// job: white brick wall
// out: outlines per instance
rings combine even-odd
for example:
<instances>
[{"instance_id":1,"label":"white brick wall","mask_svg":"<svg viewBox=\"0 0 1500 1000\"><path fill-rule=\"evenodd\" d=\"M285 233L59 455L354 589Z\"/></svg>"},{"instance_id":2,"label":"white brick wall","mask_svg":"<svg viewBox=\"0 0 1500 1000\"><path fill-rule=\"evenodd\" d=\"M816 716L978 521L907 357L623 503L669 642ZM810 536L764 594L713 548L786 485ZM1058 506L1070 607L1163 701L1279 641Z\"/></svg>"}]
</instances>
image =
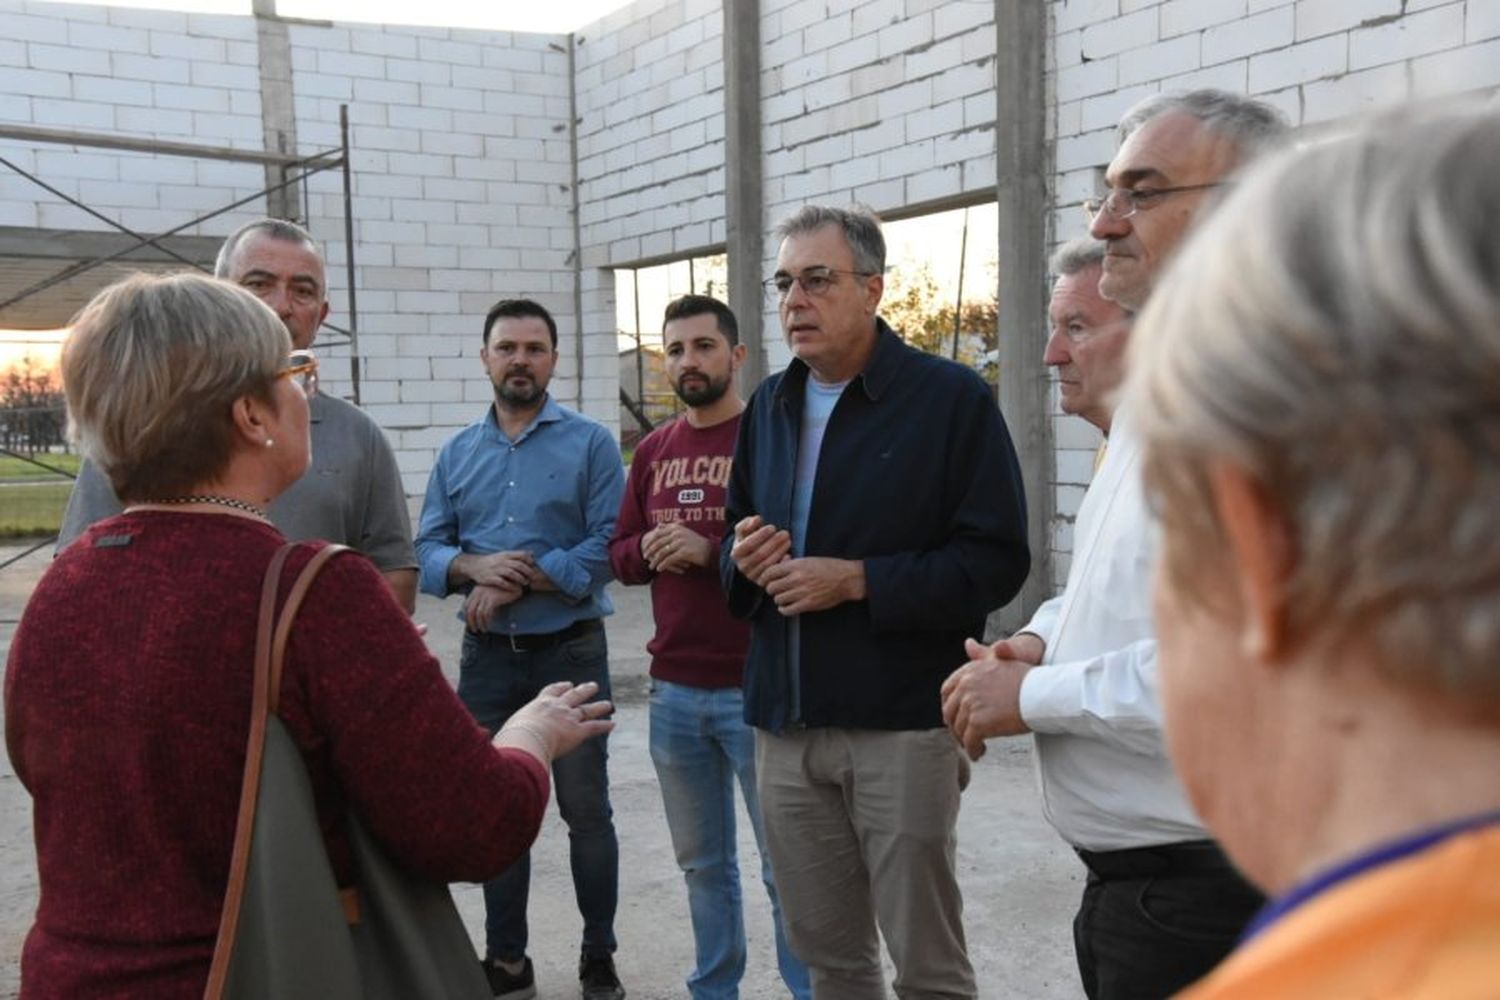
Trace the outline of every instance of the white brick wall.
<instances>
[{"instance_id":1,"label":"white brick wall","mask_svg":"<svg viewBox=\"0 0 1500 1000\"><path fill-rule=\"evenodd\" d=\"M1388 105L1410 96L1500 89L1500 5L1490 0L1336 0L1160 0L1123 4L1115 0L1050 0L1055 39L1048 63L1055 143L1054 236L1059 242L1084 231L1077 203L1094 192L1115 146L1113 127L1120 113L1141 97L1160 90L1213 86L1261 97L1283 110L1295 126L1319 123ZM1063 555L1071 549L1071 522L1082 487L1087 484L1099 436L1081 420L1057 415L1054 424L1057 449L1055 551Z\"/></svg>"},{"instance_id":2,"label":"white brick wall","mask_svg":"<svg viewBox=\"0 0 1500 1000\"><path fill-rule=\"evenodd\" d=\"M578 323L573 309L566 56L561 37L457 30L291 23L294 114L302 152L338 145L338 104L350 102L357 278L359 285L363 397L392 438L409 492L421 492L438 441L480 412L490 389L476 358L479 324L489 305L502 296L534 295L557 315L562 341L555 390L566 402L577 402ZM259 149L263 142L256 30L253 19L0 0L7 27L0 54L5 83L0 122ZM161 231L264 187L264 168L255 165L3 142L0 149L68 194L137 229ZM341 183L335 172L317 175L307 183L311 229L326 244L333 324L347 326ZM7 172L0 182L2 224L97 230L105 225ZM218 237L264 210L260 200L188 231ZM347 391L347 349L329 339L325 380L334 392ZM584 407L613 422L617 413L612 384ZM455 363L438 378L433 365Z\"/></svg>"},{"instance_id":3,"label":"white brick wall","mask_svg":"<svg viewBox=\"0 0 1500 1000\"><path fill-rule=\"evenodd\" d=\"M862 202L883 213L986 191L995 184L995 121L994 6L989 0L956 0L934 5L894 0L830 5L818 0L767 1L762 8L763 147L766 156L765 221L768 227L807 201ZM774 312L766 311L768 357L773 371L788 360ZM772 268L776 247L768 240L766 272Z\"/></svg>"}]
</instances>

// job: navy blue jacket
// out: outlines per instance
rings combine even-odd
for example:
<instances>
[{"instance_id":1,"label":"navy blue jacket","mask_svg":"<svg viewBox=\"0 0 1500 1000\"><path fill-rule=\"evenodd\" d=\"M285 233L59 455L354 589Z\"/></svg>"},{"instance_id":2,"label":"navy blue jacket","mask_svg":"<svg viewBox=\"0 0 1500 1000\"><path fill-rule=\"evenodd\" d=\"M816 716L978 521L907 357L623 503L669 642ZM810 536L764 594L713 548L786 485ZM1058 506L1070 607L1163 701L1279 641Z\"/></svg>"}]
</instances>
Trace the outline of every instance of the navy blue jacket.
<instances>
[{"instance_id":1,"label":"navy blue jacket","mask_svg":"<svg viewBox=\"0 0 1500 1000\"><path fill-rule=\"evenodd\" d=\"M940 686L964 660L963 639L982 636L986 614L1015 597L1029 570L1024 494L1013 444L987 385L969 369L909 347L877 319L877 341L866 369L846 386L829 420L819 457L804 554L863 560L868 598L801 616L800 719L791 719L790 671L784 654L788 623L765 592L738 573L729 557L734 533L725 534L720 566L732 614L752 621L753 635L744 681L746 722L776 732L790 724L895 730L927 729L941 726ZM742 417L727 498L727 524L755 514L780 527L789 527L801 417L808 367L797 359L757 387Z\"/></svg>"}]
</instances>

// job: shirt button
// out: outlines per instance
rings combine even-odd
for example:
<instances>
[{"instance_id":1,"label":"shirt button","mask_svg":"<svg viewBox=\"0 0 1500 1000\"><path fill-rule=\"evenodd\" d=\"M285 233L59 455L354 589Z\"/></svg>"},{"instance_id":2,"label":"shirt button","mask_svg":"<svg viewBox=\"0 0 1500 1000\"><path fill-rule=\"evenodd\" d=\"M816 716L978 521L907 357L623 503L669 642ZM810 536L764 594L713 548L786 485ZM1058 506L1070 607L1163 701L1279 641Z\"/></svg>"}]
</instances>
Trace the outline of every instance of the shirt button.
<instances>
[{"instance_id":1,"label":"shirt button","mask_svg":"<svg viewBox=\"0 0 1500 1000\"><path fill-rule=\"evenodd\" d=\"M512 523L514 522L514 518L512 515L511 517L507 517L507 521L508 523Z\"/></svg>"}]
</instances>

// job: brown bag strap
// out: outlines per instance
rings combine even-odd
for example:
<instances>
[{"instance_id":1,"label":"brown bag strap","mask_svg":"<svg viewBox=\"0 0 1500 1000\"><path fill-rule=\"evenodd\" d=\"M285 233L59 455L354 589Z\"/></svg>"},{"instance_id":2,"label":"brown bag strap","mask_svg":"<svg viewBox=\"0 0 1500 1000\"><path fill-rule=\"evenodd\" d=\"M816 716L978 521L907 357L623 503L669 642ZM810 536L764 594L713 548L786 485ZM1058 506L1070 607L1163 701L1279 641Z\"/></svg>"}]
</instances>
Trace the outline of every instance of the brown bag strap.
<instances>
[{"instance_id":1,"label":"brown bag strap","mask_svg":"<svg viewBox=\"0 0 1500 1000\"><path fill-rule=\"evenodd\" d=\"M330 544L318 551L308 562L292 586L275 629L269 666L269 693L268 710L273 713L278 710L285 650L293 622L309 588L320 571L334 556L349 550L347 546Z\"/></svg>"},{"instance_id":2,"label":"brown bag strap","mask_svg":"<svg viewBox=\"0 0 1500 1000\"><path fill-rule=\"evenodd\" d=\"M348 547L332 544L317 552L296 578L278 620L276 613L276 599L285 563L297 544L288 542L275 552L263 579L257 624L251 716L229 877L212 962L205 990L206 1000L219 1000L226 984L246 882L259 790L268 718L277 708L285 648L292 622L311 583L326 563Z\"/></svg>"}]
</instances>

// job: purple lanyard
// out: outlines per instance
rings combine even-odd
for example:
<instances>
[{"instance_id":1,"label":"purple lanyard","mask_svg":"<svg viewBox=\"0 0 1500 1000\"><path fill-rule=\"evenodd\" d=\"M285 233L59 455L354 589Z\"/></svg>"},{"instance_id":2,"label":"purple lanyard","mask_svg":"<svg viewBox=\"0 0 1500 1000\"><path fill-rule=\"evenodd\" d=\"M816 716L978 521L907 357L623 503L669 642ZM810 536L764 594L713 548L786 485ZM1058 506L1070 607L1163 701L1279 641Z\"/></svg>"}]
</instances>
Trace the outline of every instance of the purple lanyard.
<instances>
[{"instance_id":1,"label":"purple lanyard","mask_svg":"<svg viewBox=\"0 0 1500 1000\"><path fill-rule=\"evenodd\" d=\"M1346 861L1298 885L1263 908L1242 935L1241 943L1248 941L1304 903L1334 886L1363 872L1420 852L1447 839L1483 827L1500 823L1500 811L1493 811L1465 818L1425 831L1395 840Z\"/></svg>"}]
</instances>

